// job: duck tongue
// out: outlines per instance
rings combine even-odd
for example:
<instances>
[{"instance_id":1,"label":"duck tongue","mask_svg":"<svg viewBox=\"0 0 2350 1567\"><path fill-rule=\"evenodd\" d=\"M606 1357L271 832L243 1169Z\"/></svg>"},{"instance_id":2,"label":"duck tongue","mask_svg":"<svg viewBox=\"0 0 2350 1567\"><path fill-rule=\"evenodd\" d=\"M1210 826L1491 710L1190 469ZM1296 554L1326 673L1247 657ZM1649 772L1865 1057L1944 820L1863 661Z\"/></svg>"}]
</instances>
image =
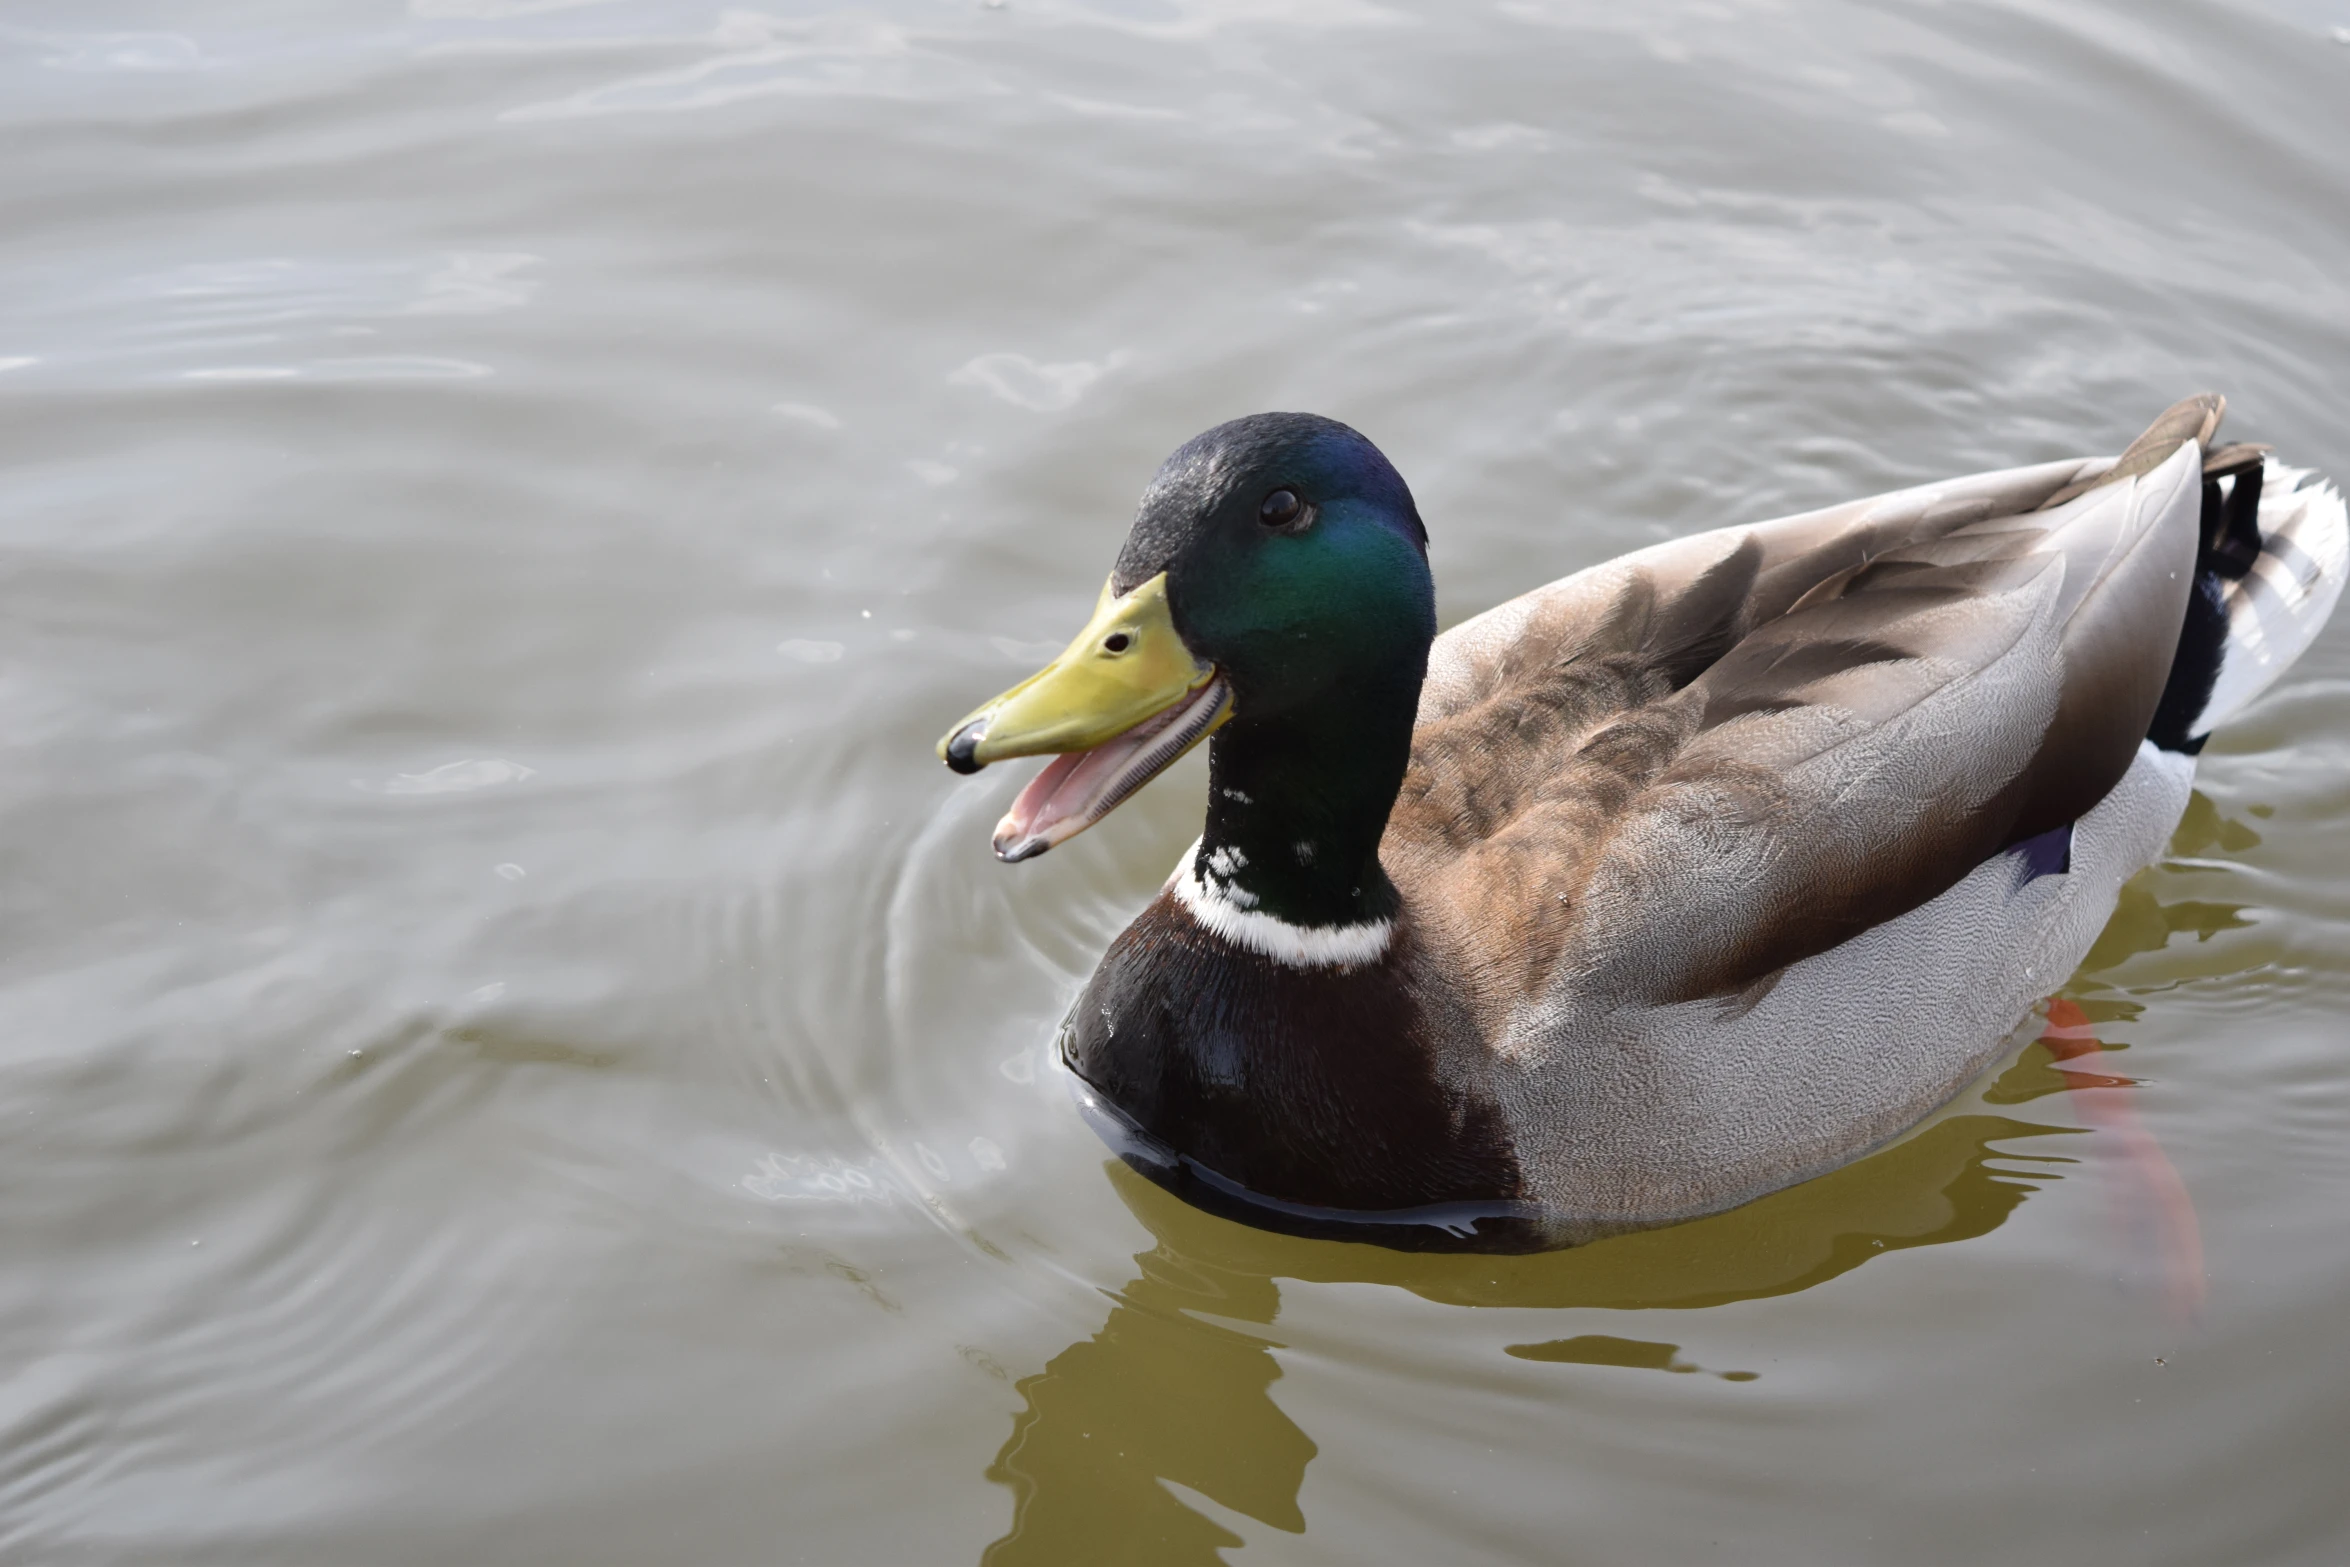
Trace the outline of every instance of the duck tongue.
<instances>
[{"instance_id":1,"label":"duck tongue","mask_svg":"<svg viewBox=\"0 0 2350 1567\"><path fill-rule=\"evenodd\" d=\"M1057 756L1022 789L995 829L993 846L999 858L1009 863L1031 858L1080 831L1094 818L1089 810L1101 774L1116 768L1115 753L1131 736L1122 736L1094 750Z\"/></svg>"},{"instance_id":2,"label":"duck tongue","mask_svg":"<svg viewBox=\"0 0 2350 1567\"><path fill-rule=\"evenodd\" d=\"M1085 830L1171 764L1208 732L1229 702L1229 687L1218 677L1184 702L1091 750L1057 756L1023 788L994 830L993 847L1000 860L1012 863L1031 858Z\"/></svg>"}]
</instances>

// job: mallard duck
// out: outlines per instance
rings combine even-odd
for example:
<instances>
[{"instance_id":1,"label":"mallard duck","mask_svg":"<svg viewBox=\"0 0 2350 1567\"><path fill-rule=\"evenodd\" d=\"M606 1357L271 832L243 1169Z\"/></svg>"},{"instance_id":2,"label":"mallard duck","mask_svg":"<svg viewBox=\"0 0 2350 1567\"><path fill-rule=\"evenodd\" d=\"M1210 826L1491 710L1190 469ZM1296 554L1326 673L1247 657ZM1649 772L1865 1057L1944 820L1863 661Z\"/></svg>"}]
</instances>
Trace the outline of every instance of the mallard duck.
<instances>
[{"instance_id":1,"label":"mallard duck","mask_svg":"<svg viewBox=\"0 0 2350 1567\"><path fill-rule=\"evenodd\" d=\"M2333 608L2350 554L2340 493L2248 445L2215 445L2222 398L2181 401L2122 453L1996 471L1665 542L1541 587L1438 635L1424 527L1407 484L1368 438L1326 417L1275 412L1224 423L1179 447L1150 483L1091 620L1052 664L952 727L938 752L957 771L1051 753L994 831L1001 860L1027 861L1098 821L1197 743L1210 745L1206 826L1160 893L1113 942L1062 1027L1061 1052L1085 1110L1133 1167L1196 1203L1264 1226L1411 1246L1526 1250L1720 1211L1848 1162L1915 1124L1974 1078L2087 953L2128 877L2157 857L2184 808L2202 741L2300 654Z\"/></svg>"}]
</instances>

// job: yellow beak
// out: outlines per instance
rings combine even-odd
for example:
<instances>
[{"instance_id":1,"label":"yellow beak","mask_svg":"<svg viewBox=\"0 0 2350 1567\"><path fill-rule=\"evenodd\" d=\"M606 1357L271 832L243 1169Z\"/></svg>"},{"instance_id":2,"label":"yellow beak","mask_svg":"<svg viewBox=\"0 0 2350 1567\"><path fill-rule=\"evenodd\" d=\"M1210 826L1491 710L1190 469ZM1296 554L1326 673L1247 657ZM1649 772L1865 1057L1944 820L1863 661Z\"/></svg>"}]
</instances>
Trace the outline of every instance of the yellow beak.
<instances>
[{"instance_id":1,"label":"yellow beak","mask_svg":"<svg viewBox=\"0 0 2350 1567\"><path fill-rule=\"evenodd\" d=\"M962 719L938 744L937 754L958 772L969 773L994 762L1025 756L1090 751L1157 716L1208 685L1216 677L1216 667L1193 654L1174 627L1168 603L1166 577L1163 572L1119 597L1106 582L1092 617L1066 650L1044 669ZM1221 724L1229 705L1208 728Z\"/></svg>"}]
</instances>

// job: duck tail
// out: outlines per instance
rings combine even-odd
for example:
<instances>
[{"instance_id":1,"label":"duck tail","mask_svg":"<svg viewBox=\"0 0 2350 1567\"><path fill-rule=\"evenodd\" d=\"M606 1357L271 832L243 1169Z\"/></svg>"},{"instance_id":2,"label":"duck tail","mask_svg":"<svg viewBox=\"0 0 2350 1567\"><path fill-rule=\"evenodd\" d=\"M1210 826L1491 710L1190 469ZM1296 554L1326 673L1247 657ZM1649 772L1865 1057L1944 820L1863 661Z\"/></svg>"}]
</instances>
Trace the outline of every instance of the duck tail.
<instances>
[{"instance_id":1,"label":"duck tail","mask_svg":"<svg viewBox=\"0 0 2350 1567\"><path fill-rule=\"evenodd\" d=\"M2192 755L2200 751L2213 728L2238 714L2273 683L2314 640L2335 606L2350 571L2350 519L2339 489L2310 471L2276 463L2267 447L2243 443L2210 446L2207 427L2201 523L2193 589L2169 679L2147 737L2159 747Z\"/></svg>"}]
</instances>

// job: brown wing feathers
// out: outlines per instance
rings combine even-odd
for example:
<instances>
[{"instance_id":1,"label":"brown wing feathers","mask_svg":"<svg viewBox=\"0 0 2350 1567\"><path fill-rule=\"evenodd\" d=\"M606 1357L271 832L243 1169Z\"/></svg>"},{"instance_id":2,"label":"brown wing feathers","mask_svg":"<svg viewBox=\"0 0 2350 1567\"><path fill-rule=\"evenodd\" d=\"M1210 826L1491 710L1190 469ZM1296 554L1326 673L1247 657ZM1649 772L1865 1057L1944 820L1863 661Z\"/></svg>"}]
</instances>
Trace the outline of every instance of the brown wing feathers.
<instances>
[{"instance_id":1,"label":"brown wing feathers","mask_svg":"<svg viewBox=\"0 0 2350 1567\"><path fill-rule=\"evenodd\" d=\"M2123 454L2112 468L2096 476L2059 489L2041 504L2040 510L2051 510L2093 489L2152 471L2189 440L2207 448L2225 413L2226 401L2221 394L2202 394L2182 400L2166 410Z\"/></svg>"},{"instance_id":2,"label":"brown wing feathers","mask_svg":"<svg viewBox=\"0 0 2350 1567\"><path fill-rule=\"evenodd\" d=\"M2186 443L2207 444L2224 404L2210 396L2174 406L2108 470L2034 505L2060 474L1999 506L1971 501L1750 534L1701 570L1633 572L1600 614L1567 626L1535 616L1516 668L1490 670L1481 697L1424 724L1390 834L1391 870L1419 881L1471 925L1501 923L1535 947L1514 964L1523 980L1615 950L1673 996L1728 993L1932 898L1997 850L2078 818L2121 778L2160 701L2196 560L2200 470L2109 500L2092 492L2155 473ZM1698 916L1713 921L1699 942L1683 927Z\"/></svg>"}]
</instances>

